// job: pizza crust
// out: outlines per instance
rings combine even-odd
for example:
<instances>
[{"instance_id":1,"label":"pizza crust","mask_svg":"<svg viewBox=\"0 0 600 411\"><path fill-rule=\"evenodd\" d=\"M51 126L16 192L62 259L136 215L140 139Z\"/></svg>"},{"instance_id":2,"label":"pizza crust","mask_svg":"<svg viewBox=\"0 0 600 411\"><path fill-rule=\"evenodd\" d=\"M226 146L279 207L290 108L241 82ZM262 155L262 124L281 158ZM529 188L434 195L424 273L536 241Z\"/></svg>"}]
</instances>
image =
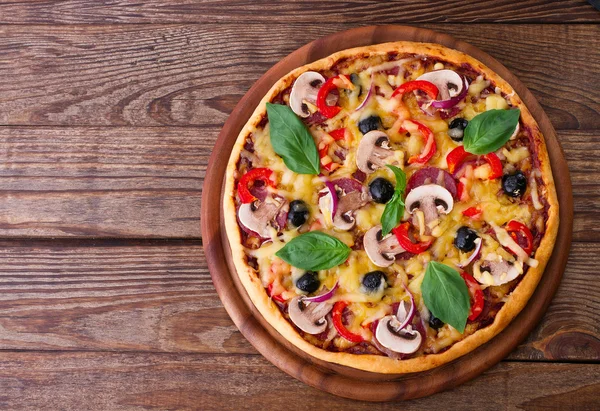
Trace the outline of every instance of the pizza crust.
<instances>
[{"instance_id":1,"label":"pizza crust","mask_svg":"<svg viewBox=\"0 0 600 411\"><path fill-rule=\"evenodd\" d=\"M258 311L273 328L296 347L308 354L320 360L366 371L385 374L403 374L423 371L440 366L464 355L490 340L504 329L525 306L540 280L553 249L559 225L559 207L546 144L537 124L530 112L510 85L497 74L477 60L461 52L437 44L408 42L394 42L343 50L325 58L295 69L275 83L260 103L239 135L231 153L226 173L223 207L226 231L238 277ZM301 73L311 70L316 71L329 69L340 59L348 57L366 57L390 52L415 53L448 61L455 64L469 63L477 72L482 73L508 96L512 105L521 109L521 120L531 131L549 206L545 234L534 256L540 265L529 269L496 316L493 323L456 343L444 352L403 360L397 360L384 356L366 354L362 355L327 351L313 345L305 340L283 316L275 303L271 301L254 270L247 265L239 228L235 216L234 187L237 163L246 138L256 127L266 113L266 103L290 86Z\"/></svg>"}]
</instances>

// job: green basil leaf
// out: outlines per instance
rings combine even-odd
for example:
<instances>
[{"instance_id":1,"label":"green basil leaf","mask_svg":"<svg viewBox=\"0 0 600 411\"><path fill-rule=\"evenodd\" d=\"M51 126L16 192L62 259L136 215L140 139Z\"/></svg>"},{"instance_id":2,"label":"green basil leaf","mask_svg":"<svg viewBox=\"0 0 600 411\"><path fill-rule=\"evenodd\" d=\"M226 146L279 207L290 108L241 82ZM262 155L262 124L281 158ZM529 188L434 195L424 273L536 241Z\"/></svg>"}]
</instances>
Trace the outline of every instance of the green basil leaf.
<instances>
[{"instance_id":1,"label":"green basil leaf","mask_svg":"<svg viewBox=\"0 0 600 411\"><path fill-rule=\"evenodd\" d=\"M313 138L304 124L291 108L285 105L267 103L266 102L270 131L270 140L274 150L283 160L286 166L291 170L299 174L320 174L320 161L318 151Z\"/></svg>"},{"instance_id":2,"label":"green basil leaf","mask_svg":"<svg viewBox=\"0 0 600 411\"><path fill-rule=\"evenodd\" d=\"M463 334L470 308L470 296L465 282L456 270L439 262L432 261L428 263L424 279L421 285L421 291L425 304L434 316L453 327Z\"/></svg>"},{"instance_id":3,"label":"green basil leaf","mask_svg":"<svg viewBox=\"0 0 600 411\"><path fill-rule=\"evenodd\" d=\"M473 154L482 155L495 151L502 147L509 139L514 132L518 124L520 116L520 109L502 110L495 109L476 115L468 124L464 132L463 144L466 151Z\"/></svg>"},{"instance_id":4,"label":"green basil leaf","mask_svg":"<svg viewBox=\"0 0 600 411\"><path fill-rule=\"evenodd\" d=\"M291 265L301 269L315 271L328 269L341 264L346 261L351 251L349 247L338 239L319 231L311 231L294 238L275 254L275 255Z\"/></svg>"},{"instance_id":5,"label":"green basil leaf","mask_svg":"<svg viewBox=\"0 0 600 411\"><path fill-rule=\"evenodd\" d=\"M382 230L382 235L385 236L395 227L399 224L404 213L404 205L403 197L407 182L406 175L402 170L395 166L391 165L386 165L394 174L396 179L396 183L394 195L386 205L381 218Z\"/></svg>"}]
</instances>

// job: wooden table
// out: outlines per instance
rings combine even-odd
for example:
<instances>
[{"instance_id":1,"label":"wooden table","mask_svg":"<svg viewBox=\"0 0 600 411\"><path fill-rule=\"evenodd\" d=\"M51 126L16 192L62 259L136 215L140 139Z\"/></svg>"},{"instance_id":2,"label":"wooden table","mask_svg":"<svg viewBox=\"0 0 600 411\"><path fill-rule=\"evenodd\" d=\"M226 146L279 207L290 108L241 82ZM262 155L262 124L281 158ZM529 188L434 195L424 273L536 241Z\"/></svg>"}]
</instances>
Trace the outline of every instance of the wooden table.
<instances>
[{"instance_id":1,"label":"wooden table","mask_svg":"<svg viewBox=\"0 0 600 411\"><path fill-rule=\"evenodd\" d=\"M330 0L272 1L180 1L100 2L95 0L0 2L0 367L0 409L236 409L319 409L342 410L451 408L468 409L598 409L600 405L600 280L598 259L600 247L600 14L583 0L497 0L461 1L335 2ZM358 25L406 23L445 32L482 48L512 70L538 98L556 128L570 166L575 198L574 239L571 257L560 288L541 324L513 354L477 379L454 390L402 404L374 405L335 398L290 378L260 356L232 324L214 291L202 252L199 220L201 192L207 161L220 128L237 101L260 75L294 49L320 36Z\"/></svg>"}]
</instances>

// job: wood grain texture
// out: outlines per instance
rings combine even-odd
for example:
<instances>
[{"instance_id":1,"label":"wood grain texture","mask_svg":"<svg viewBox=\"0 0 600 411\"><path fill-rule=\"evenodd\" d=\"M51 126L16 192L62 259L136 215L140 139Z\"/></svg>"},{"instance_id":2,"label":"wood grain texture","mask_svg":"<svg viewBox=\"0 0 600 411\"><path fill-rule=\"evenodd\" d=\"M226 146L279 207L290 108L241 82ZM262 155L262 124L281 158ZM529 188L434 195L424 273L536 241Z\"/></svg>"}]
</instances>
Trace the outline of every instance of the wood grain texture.
<instances>
[{"instance_id":1,"label":"wood grain texture","mask_svg":"<svg viewBox=\"0 0 600 411\"><path fill-rule=\"evenodd\" d=\"M220 129L216 127L0 127L0 237L101 237L105 238L128 237L200 238L199 226L201 190L209 157ZM599 241L600 227L596 221L600 206L600 182L596 176L600 173L600 134L594 131L560 131L559 136L571 173L575 199L574 240L579 241Z\"/></svg>"},{"instance_id":2,"label":"wood grain texture","mask_svg":"<svg viewBox=\"0 0 600 411\"><path fill-rule=\"evenodd\" d=\"M290 25L250 24L244 26L244 36L239 35L240 27L236 24L171 25L32 26L0 26L0 125L68 125L203 126L221 126L239 99L261 74L293 50L316 38L355 26L338 22L325 25ZM600 77L600 25L437 25L422 25L447 33L481 48L502 62L528 86L547 112L557 129L600 129L600 88L590 86L590 82Z\"/></svg>"},{"instance_id":3,"label":"wood grain texture","mask_svg":"<svg viewBox=\"0 0 600 411\"><path fill-rule=\"evenodd\" d=\"M211 281L202 249L198 242L145 242L138 244L130 240L71 240L62 245L45 241L0 242L0 350L75 350L132 351L257 354L256 350L248 343L232 323L218 298ZM509 359L538 361L559 360L580 361L589 360L600 361L600 327L597 314L600 310L600 286L592 269L596 256L600 254L600 244L575 243L561 286L541 322L525 343L510 355Z\"/></svg>"},{"instance_id":4,"label":"wood grain texture","mask_svg":"<svg viewBox=\"0 0 600 411\"><path fill-rule=\"evenodd\" d=\"M303 0L291 2L260 0L256 1L240 0L236 1L148 0L133 3L125 1L100 2L92 0L72 0L66 1L30 0L26 1L12 1L6 4L0 4L0 24L68 24L93 23L97 24L114 23L196 23L223 22L251 23L258 21L272 23L313 23L329 24L334 19L339 22L380 24L428 22L457 22L461 23L484 22L550 22L559 23L600 21L600 14L593 9L591 5L582 0L527 0L507 1L485 0L454 0L439 2L420 0L397 0L384 2L372 0L334 1Z\"/></svg>"},{"instance_id":5,"label":"wood grain texture","mask_svg":"<svg viewBox=\"0 0 600 411\"><path fill-rule=\"evenodd\" d=\"M477 410L545 410L549 409L590 410L599 404L597 394L600 389L600 364L550 364L502 363L484 373L481 377L458 388L424 399L401 403L373 404L342 399L309 387L285 375L259 356L128 353L0 353L0 406L5 409L37 410L44 409L79 410L209 410L263 410L267 409L306 410L396 410L399 406L403 410L437 409L444 403L444 409Z\"/></svg>"}]
</instances>

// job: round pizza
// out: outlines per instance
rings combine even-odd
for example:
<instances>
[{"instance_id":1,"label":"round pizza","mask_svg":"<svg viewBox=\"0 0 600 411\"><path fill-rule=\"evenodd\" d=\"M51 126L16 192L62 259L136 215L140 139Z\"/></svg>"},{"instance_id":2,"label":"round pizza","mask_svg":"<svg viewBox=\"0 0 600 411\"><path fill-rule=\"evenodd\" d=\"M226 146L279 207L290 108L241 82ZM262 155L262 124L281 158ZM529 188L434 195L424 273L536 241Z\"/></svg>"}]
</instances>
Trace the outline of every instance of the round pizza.
<instances>
[{"instance_id":1,"label":"round pizza","mask_svg":"<svg viewBox=\"0 0 600 411\"><path fill-rule=\"evenodd\" d=\"M423 371L451 361L485 343L502 330L522 310L540 280L554 244L558 227L558 204L546 145L537 123L510 85L486 66L466 54L436 44L397 42L345 50L292 71L275 83L241 131L230 156L226 176L223 207L226 230L237 275L259 313L282 336L299 349L320 360L372 372L395 374Z\"/></svg>"}]
</instances>

